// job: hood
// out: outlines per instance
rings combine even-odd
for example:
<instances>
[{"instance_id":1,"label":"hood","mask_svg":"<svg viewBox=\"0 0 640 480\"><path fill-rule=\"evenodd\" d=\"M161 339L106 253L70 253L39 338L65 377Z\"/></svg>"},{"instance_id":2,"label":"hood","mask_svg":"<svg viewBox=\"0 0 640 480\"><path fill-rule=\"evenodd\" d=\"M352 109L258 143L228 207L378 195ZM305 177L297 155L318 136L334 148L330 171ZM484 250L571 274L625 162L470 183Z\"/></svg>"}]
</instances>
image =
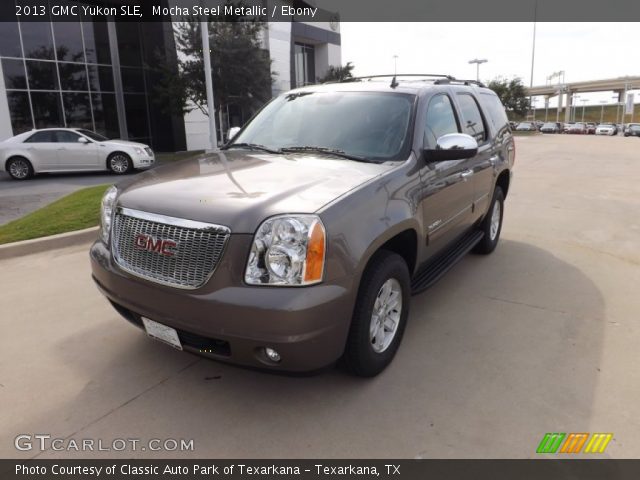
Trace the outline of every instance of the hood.
<instances>
[{"instance_id":1,"label":"hood","mask_svg":"<svg viewBox=\"0 0 640 480\"><path fill-rule=\"evenodd\" d=\"M366 163L313 154L277 155L246 151L232 150L216 153L211 153L150 170L119 186L118 205L147 212L227 226L234 233L253 233L264 219L277 214L288 213L312 213L347 192L395 167L398 162L389 162L384 164Z\"/></svg>"},{"instance_id":2,"label":"hood","mask_svg":"<svg viewBox=\"0 0 640 480\"><path fill-rule=\"evenodd\" d=\"M126 146L143 148L148 147L146 144L143 144L138 142L134 142L126 140L116 139L109 139L111 140L107 140L99 142L97 143L112 145Z\"/></svg>"}]
</instances>

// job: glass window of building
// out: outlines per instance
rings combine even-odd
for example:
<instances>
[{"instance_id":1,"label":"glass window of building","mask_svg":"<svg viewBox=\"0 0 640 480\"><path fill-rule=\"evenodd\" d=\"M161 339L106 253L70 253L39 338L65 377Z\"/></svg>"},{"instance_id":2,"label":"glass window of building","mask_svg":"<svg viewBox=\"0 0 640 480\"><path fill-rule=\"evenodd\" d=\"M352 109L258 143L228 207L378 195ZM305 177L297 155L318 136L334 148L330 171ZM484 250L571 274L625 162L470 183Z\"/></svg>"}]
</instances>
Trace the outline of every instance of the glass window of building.
<instances>
[{"instance_id":1,"label":"glass window of building","mask_svg":"<svg viewBox=\"0 0 640 480\"><path fill-rule=\"evenodd\" d=\"M60 62L58 63L61 87L62 90L88 91L87 74L85 64L68 63Z\"/></svg>"},{"instance_id":2,"label":"glass window of building","mask_svg":"<svg viewBox=\"0 0 640 480\"><path fill-rule=\"evenodd\" d=\"M314 46L300 43L295 43L294 50L294 57L295 79L297 87L315 83L315 51Z\"/></svg>"},{"instance_id":3,"label":"glass window of building","mask_svg":"<svg viewBox=\"0 0 640 480\"><path fill-rule=\"evenodd\" d=\"M34 22L29 21L20 23L25 58L54 60L54 48L50 22Z\"/></svg>"},{"instance_id":4,"label":"glass window of building","mask_svg":"<svg viewBox=\"0 0 640 480\"><path fill-rule=\"evenodd\" d=\"M128 93L144 93L145 91L144 77L143 70L139 68L121 67L121 76L122 80L123 92Z\"/></svg>"},{"instance_id":5,"label":"glass window of building","mask_svg":"<svg viewBox=\"0 0 640 480\"><path fill-rule=\"evenodd\" d=\"M124 94L125 102L126 119L128 130L128 135L130 139L143 139L149 137L149 130L147 112L146 95Z\"/></svg>"},{"instance_id":6,"label":"glass window of building","mask_svg":"<svg viewBox=\"0 0 640 480\"><path fill-rule=\"evenodd\" d=\"M88 65L90 90L97 92L99 91L108 92L113 92L114 88L113 71L111 67L107 66Z\"/></svg>"},{"instance_id":7,"label":"glass window of building","mask_svg":"<svg viewBox=\"0 0 640 480\"><path fill-rule=\"evenodd\" d=\"M64 110L66 122L66 126L70 128L82 128L93 129L93 122L91 112L91 107L88 93L62 93Z\"/></svg>"},{"instance_id":8,"label":"glass window of building","mask_svg":"<svg viewBox=\"0 0 640 480\"><path fill-rule=\"evenodd\" d=\"M118 47L120 62L122 66L131 66L138 67L142 66L142 48L140 36L139 24L132 22L116 22L116 27L118 42Z\"/></svg>"},{"instance_id":9,"label":"glass window of building","mask_svg":"<svg viewBox=\"0 0 640 480\"><path fill-rule=\"evenodd\" d=\"M18 60L14 59L6 59L2 59L2 69L4 78L5 88L10 89L27 89L25 70L24 62L22 59Z\"/></svg>"},{"instance_id":10,"label":"glass window of building","mask_svg":"<svg viewBox=\"0 0 640 480\"><path fill-rule=\"evenodd\" d=\"M95 131L109 138L120 138L118 116L116 104L115 94L102 93L100 94L93 94L91 95L95 125Z\"/></svg>"},{"instance_id":11,"label":"glass window of building","mask_svg":"<svg viewBox=\"0 0 640 480\"><path fill-rule=\"evenodd\" d=\"M58 80L55 62L51 62L28 60L26 62L28 77L28 82L30 90L58 90Z\"/></svg>"},{"instance_id":12,"label":"glass window of building","mask_svg":"<svg viewBox=\"0 0 640 480\"><path fill-rule=\"evenodd\" d=\"M82 32L80 22L52 22L54 32L57 60L61 61L78 62L85 62L82 37Z\"/></svg>"},{"instance_id":13,"label":"glass window of building","mask_svg":"<svg viewBox=\"0 0 640 480\"><path fill-rule=\"evenodd\" d=\"M107 64L111 64L111 58L108 33L106 22L83 22L82 27L84 39L85 51L87 62L92 63Z\"/></svg>"},{"instance_id":14,"label":"glass window of building","mask_svg":"<svg viewBox=\"0 0 640 480\"><path fill-rule=\"evenodd\" d=\"M63 118L60 94L56 92L31 92L31 99L36 128L60 127L64 125Z\"/></svg>"},{"instance_id":15,"label":"glass window of building","mask_svg":"<svg viewBox=\"0 0 640 480\"><path fill-rule=\"evenodd\" d=\"M22 57L21 45L17 20L15 6L13 2L4 0L6 1L0 1L0 18L7 21L0 22L0 56L15 57Z\"/></svg>"},{"instance_id":16,"label":"glass window of building","mask_svg":"<svg viewBox=\"0 0 640 480\"><path fill-rule=\"evenodd\" d=\"M27 92L7 91L7 97L13 133L16 135L32 129L33 125L29 101L29 97Z\"/></svg>"}]
</instances>

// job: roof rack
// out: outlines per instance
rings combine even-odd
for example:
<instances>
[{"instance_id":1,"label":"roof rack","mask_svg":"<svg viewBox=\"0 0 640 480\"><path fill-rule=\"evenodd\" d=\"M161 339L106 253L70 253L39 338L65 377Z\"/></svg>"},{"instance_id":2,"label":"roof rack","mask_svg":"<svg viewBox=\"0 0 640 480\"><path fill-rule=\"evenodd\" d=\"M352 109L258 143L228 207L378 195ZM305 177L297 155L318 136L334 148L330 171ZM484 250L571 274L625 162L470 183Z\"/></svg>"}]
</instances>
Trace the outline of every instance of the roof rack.
<instances>
[{"instance_id":1,"label":"roof rack","mask_svg":"<svg viewBox=\"0 0 640 480\"><path fill-rule=\"evenodd\" d=\"M351 78L343 80L341 83L363 80L367 80L379 78L387 78L394 77L392 78L401 77L436 77L443 78L451 80L455 80L455 78L449 75L443 74L386 74L382 75L374 75L358 77Z\"/></svg>"},{"instance_id":2,"label":"roof rack","mask_svg":"<svg viewBox=\"0 0 640 480\"><path fill-rule=\"evenodd\" d=\"M448 84L469 85L477 85L477 86L486 88L486 85L479 81L475 80L470 80L456 79L452 77L453 78L445 79L440 79L435 81L434 83L439 84Z\"/></svg>"},{"instance_id":3,"label":"roof rack","mask_svg":"<svg viewBox=\"0 0 640 480\"><path fill-rule=\"evenodd\" d=\"M451 75L441 74L386 74L382 75L374 75L358 77L355 77L343 80L337 83L344 83L374 79L391 78L391 87L394 88L398 86L397 77L431 77L435 78L434 83L437 84L450 84L469 85L473 84L482 87L486 87L482 82L475 80L467 80L457 79Z\"/></svg>"}]
</instances>

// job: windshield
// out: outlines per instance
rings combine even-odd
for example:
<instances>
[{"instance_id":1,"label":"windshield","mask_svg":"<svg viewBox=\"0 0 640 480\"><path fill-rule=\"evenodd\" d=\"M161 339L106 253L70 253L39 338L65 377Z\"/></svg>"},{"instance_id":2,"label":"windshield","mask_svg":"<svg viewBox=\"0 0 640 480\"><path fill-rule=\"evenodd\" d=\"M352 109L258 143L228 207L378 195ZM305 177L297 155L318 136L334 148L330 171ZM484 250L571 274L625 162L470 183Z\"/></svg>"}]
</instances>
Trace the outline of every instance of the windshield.
<instances>
[{"instance_id":1,"label":"windshield","mask_svg":"<svg viewBox=\"0 0 640 480\"><path fill-rule=\"evenodd\" d=\"M340 151L352 156L381 161L401 159L408 155L413 104L415 97L407 94L371 92L303 92L281 95L267 105L245 128L235 139L233 144L254 144L276 150L298 147L317 147Z\"/></svg>"},{"instance_id":2,"label":"windshield","mask_svg":"<svg viewBox=\"0 0 640 480\"><path fill-rule=\"evenodd\" d=\"M89 130L83 129L77 129L76 131L96 141L103 141L108 140L107 138L95 132Z\"/></svg>"},{"instance_id":3,"label":"windshield","mask_svg":"<svg viewBox=\"0 0 640 480\"><path fill-rule=\"evenodd\" d=\"M640 125L633 125L629 127L629 130L638 131L640 131Z\"/></svg>"}]
</instances>

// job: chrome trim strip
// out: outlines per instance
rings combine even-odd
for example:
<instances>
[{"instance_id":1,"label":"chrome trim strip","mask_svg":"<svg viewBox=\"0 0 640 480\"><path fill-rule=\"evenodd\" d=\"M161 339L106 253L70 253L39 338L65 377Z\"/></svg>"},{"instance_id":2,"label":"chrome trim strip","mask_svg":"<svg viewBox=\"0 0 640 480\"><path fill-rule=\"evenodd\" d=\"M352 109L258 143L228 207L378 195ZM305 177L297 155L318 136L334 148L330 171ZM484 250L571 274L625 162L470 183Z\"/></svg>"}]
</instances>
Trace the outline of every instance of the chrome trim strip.
<instances>
[{"instance_id":1,"label":"chrome trim strip","mask_svg":"<svg viewBox=\"0 0 640 480\"><path fill-rule=\"evenodd\" d=\"M196 221L147 212L118 206L116 209L117 212L127 216L158 223L166 224L178 227L199 230L230 234L231 232L230 228L222 225L215 224Z\"/></svg>"}]
</instances>

